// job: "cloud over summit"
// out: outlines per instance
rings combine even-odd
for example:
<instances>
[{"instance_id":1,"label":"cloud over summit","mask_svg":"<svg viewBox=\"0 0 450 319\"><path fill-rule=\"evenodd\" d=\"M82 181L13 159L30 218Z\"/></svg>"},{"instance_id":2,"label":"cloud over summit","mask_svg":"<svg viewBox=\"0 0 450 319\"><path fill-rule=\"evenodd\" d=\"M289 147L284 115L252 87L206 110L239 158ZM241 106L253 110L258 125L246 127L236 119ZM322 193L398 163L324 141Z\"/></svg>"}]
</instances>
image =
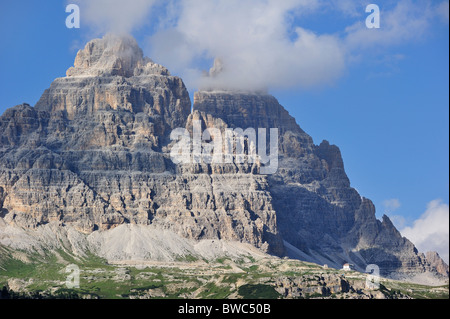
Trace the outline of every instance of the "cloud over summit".
<instances>
[{"instance_id":1,"label":"cloud over summit","mask_svg":"<svg viewBox=\"0 0 450 319\"><path fill-rule=\"evenodd\" d=\"M344 52L338 40L332 36L316 34L309 30L299 27L294 28L294 36L288 32L290 27L289 13L308 10L316 5L314 1L253 1L219 0L215 1L188 0L181 2L179 18L166 32L164 37L157 35L151 38L152 56L169 66L174 61L184 61L180 68L195 69L195 63L199 58L208 59L220 58L223 63L223 71L213 78L197 77L196 86L229 89L251 89L307 87L335 80L340 76L345 66ZM167 37L175 38L180 40L167 47Z\"/></svg>"},{"instance_id":2,"label":"cloud over summit","mask_svg":"<svg viewBox=\"0 0 450 319\"><path fill-rule=\"evenodd\" d=\"M441 201L439 200L434 200L428 204L426 212L418 219L414 223L411 227L406 227L401 230L402 235L411 240L421 252L436 251L440 254L444 261L449 262L449 206Z\"/></svg>"},{"instance_id":3,"label":"cloud over summit","mask_svg":"<svg viewBox=\"0 0 450 319\"><path fill-rule=\"evenodd\" d=\"M448 6L448 1L435 2L403 0L398 2L380 1L382 28L378 30L368 30L364 23L367 15L364 1L336 0L329 1L319 0L216 0L212 1L196 0L135 0L131 2L119 0L73 0L81 6L82 22L97 32L131 33L138 29L148 37L148 43L143 45L147 55L157 62L167 67L174 73L182 76L189 88L234 89L249 90L272 89L303 89L332 84L348 71L349 61L355 61L354 56L360 56L374 49L395 45L400 42L413 40L427 32L430 22L436 19L448 24L448 16L443 13ZM314 19L327 19L331 15L346 17L349 25L333 32L317 31L315 25L305 23ZM222 72L213 77L204 77L204 71L208 71L217 57L223 64Z\"/></svg>"}]
</instances>

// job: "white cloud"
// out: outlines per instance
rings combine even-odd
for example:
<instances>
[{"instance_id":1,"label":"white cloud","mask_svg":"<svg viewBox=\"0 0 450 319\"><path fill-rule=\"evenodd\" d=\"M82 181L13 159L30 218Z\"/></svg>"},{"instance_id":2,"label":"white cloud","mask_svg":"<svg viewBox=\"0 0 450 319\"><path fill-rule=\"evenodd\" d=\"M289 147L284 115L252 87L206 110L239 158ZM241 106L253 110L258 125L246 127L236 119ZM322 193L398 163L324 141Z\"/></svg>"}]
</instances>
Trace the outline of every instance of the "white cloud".
<instances>
[{"instance_id":1,"label":"white cloud","mask_svg":"<svg viewBox=\"0 0 450 319\"><path fill-rule=\"evenodd\" d=\"M449 1L443 1L443 2L439 4L436 8L436 13L438 17L440 17L443 22L444 23L448 24L449 22Z\"/></svg>"},{"instance_id":2,"label":"white cloud","mask_svg":"<svg viewBox=\"0 0 450 319\"><path fill-rule=\"evenodd\" d=\"M412 227L406 227L401 230L402 235L412 241L421 252L433 251L437 251L447 264L449 261L449 205L444 203L440 200L434 200L428 204L426 212L418 219L414 222Z\"/></svg>"},{"instance_id":3,"label":"white cloud","mask_svg":"<svg viewBox=\"0 0 450 319\"><path fill-rule=\"evenodd\" d=\"M448 20L448 1L437 2L404 0L398 2L385 0L380 4L382 29L368 30L365 26L365 6L371 1L335 0L216 0L212 1L196 0L73 0L80 5L82 25L89 26L98 33L130 33L144 26L148 27L149 44L145 53L154 60L166 66L174 73L182 77L190 89L206 87L250 89L307 88L332 84L344 74L350 62L373 57L373 51L380 56L386 56L386 48L417 39L429 31L429 26L436 20ZM305 17L312 21L316 17L323 20L333 14L346 18L350 27L330 33L318 32L305 26L303 22ZM220 57L224 66L223 72L213 78L204 78L201 72L212 66L212 60Z\"/></svg>"},{"instance_id":4,"label":"white cloud","mask_svg":"<svg viewBox=\"0 0 450 319\"><path fill-rule=\"evenodd\" d=\"M194 86L238 89L258 89L282 87L305 87L332 82L340 76L345 66L345 56L339 40L335 37L327 35L319 35L300 27L295 28L295 39L290 39L287 31L290 26L288 16L293 11L300 15L302 11L308 12L317 6L317 2L300 0L279 1L221 0L207 2L200 0L184 0L180 8L179 18L171 29L158 33L151 38L151 56L157 61L173 67L177 73L185 73L186 69L195 69L198 58L212 59L220 58L224 65L223 72L212 78L199 78Z\"/></svg>"},{"instance_id":5,"label":"white cloud","mask_svg":"<svg viewBox=\"0 0 450 319\"><path fill-rule=\"evenodd\" d=\"M444 1L438 4L434 4L430 1L419 1L403 0L397 2L393 8L389 8L387 4L384 6L380 6L380 14L381 24L380 29L368 29L365 25L365 21L360 20L346 29L347 35L345 39L346 46L351 52L363 50L372 50L375 48L383 48L399 45L408 41L420 39L428 31L430 26L438 16L443 16L443 8L448 1Z\"/></svg>"},{"instance_id":6,"label":"white cloud","mask_svg":"<svg viewBox=\"0 0 450 319\"><path fill-rule=\"evenodd\" d=\"M105 33L109 32L114 33L131 33L135 29L142 26L146 23L148 23L148 17L157 0L135 0L131 1L115 0L68 0L68 2L78 4L80 7L81 22L83 26L87 25L94 29L95 32L100 33Z\"/></svg>"},{"instance_id":7,"label":"white cloud","mask_svg":"<svg viewBox=\"0 0 450 319\"><path fill-rule=\"evenodd\" d=\"M151 39L150 54L153 58L181 75L188 74L186 81L189 87L208 87L251 89L266 88L306 88L333 83L345 73L348 63L368 54L373 57L374 52L380 56L385 56L387 48L403 43L419 39L429 31L429 27L438 15L442 15L446 1L432 4L426 1L417 1L403 0L398 2L388 1L381 8L382 29L370 30L365 27L365 11L366 1L335 0L331 1L291 0L286 1L264 0L219 0L206 2L201 0L180 0L178 8L178 18L172 21L172 27L154 35ZM301 26L302 17L315 15L319 16L324 11L342 15L356 22L344 30L338 30L332 34L320 34ZM220 58L224 65L224 71L215 78L202 78L199 60L212 62L213 58ZM297 25L293 25L293 16L297 17Z\"/></svg>"}]
</instances>

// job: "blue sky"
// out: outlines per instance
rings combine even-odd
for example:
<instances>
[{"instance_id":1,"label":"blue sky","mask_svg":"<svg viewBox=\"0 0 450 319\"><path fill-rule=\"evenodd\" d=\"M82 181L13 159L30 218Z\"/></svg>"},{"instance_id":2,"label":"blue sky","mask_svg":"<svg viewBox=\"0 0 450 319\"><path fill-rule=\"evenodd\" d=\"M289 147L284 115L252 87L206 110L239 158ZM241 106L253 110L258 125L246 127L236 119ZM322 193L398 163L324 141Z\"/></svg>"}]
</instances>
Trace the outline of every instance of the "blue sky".
<instances>
[{"instance_id":1,"label":"blue sky","mask_svg":"<svg viewBox=\"0 0 450 319\"><path fill-rule=\"evenodd\" d=\"M66 29L66 5L72 1L51 1L41 2L26 0L22 1L1 1L0 6L0 114L10 107L25 102L34 105L54 78L64 76L67 69L72 66L76 53L87 41L108 31L128 32L135 36L147 56L169 68L173 73L182 77L192 94L202 83L198 79L199 72L211 66L214 58L220 56L231 65L229 75L235 85L245 86L252 83L266 87L296 119L298 123L318 144L325 139L341 148L347 173L354 187L364 196L373 200L380 218L386 211L400 229L415 226L415 221L429 218L430 203L437 203L448 223L449 183L449 47L448 1L371 1L381 8L381 29L365 29L366 1L328 1L288 0L224 1L176 0L163 2L156 0L138 0L134 6L118 0L73 1L81 7L81 29ZM226 77L218 85L230 83ZM446 248L448 252L448 227Z\"/></svg>"}]
</instances>

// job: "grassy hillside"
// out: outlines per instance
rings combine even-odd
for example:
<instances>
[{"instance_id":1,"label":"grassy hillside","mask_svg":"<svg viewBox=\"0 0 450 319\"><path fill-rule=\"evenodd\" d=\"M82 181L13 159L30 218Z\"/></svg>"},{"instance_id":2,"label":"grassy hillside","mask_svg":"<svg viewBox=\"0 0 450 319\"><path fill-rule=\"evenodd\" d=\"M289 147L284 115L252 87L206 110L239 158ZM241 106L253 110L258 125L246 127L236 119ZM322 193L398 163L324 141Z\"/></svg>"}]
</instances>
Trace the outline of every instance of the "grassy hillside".
<instances>
[{"instance_id":1,"label":"grassy hillside","mask_svg":"<svg viewBox=\"0 0 450 319\"><path fill-rule=\"evenodd\" d=\"M232 299L249 298L253 299L294 298L357 299L364 298L429 298L436 299L449 297L448 286L432 287L389 280L383 280L378 290L370 290L365 287L366 275L354 272L346 273L333 269L325 269L318 265L299 261L275 258L266 258L257 260L251 256L236 259L222 258L210 261L187 257L170 263L151 262L135 264L112 265L91 253L82 258L74 256L64 251L49 252L44 255L32 255L0 247L0 288L4 287L4 297L25 298L103 298L111 299L146 298ZM71 273L66 271L68 265L76 265L80 271L79 288L68 289L66 279Z\"/></svg>"}]
</instances>

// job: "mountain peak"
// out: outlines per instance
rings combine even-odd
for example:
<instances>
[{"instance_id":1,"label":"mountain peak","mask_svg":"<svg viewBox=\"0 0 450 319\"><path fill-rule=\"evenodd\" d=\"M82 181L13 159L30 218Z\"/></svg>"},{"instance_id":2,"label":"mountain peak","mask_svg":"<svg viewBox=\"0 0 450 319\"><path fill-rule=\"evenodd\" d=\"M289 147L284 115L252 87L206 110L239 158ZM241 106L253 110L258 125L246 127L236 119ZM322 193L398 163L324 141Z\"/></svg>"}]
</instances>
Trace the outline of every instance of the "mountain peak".
<instances>
[{"instance_id":1,"label":"mountain peak","mask_svg":"<svg viewBox=\"0 0 450 319\"><path fill-rule=\"evenodd\" d=\"M0 246L12 243L23 246L15 231L4 231L5 227L37 229L47 224L88 234L98 231L108 231L126 224L150 226L159 231L170 231L189 240L238 241L280 256L287 253L297 258L341 268L343 261L353 263L358 271L364 271L369 264L379 265L381 276L448 282L448 268L437 255L420 255L412 243L401 236L387 216L377 221L373 203L365 199L350 185L339 148L326 141L316 147L311 137L298 126L295 120L274 96L262 93L218 90L196 92L192 114L190 96L181 78L167 75L168 70L146 58L134 39L128 36L108 35L91 41L77 55L74 65L67 73L67 77L55 79L34 108L24 104L6 111L0 118ZM196 163L193 121L198 119L209 128L232 129L231 161ZM257 131L257 154L266 157L269 150L272 166L272 148L277 142L276 171L273 175L257 174L262 163L241 163L238 134L247 136L241 152L250 155ZM211 129L208 143L204 134L199 134L202 155L216 155L219 139ZM151 237L142 237L131 244L141 251ZM111 254L123 260L134 257L125 252L112 249ZM174 157L181 150L187 162L177 163ZM218 59L210 74L220 74L221 64ZM70 238L82 238L70 231ZM174 246L177 255L184 250ZM265 130L266 136L260 136L260 129ZM264 138L270 147L262 146ZM277 129L276 135L272 135L272 128Z\"/></svg>"},{"instance_id":2,"label":"mountain peak","mask_svg":"<svg viewBox=\"0 0 450 319\"><path fill-rule=\"evenodd\" d=\"M73 66L67 72L67 76L55 79L36 104L35 109L41 111L46 111L52 114L62 111L68 119L72 120L77 116L94 115L97 111L114 110L124 110L134 113L145 113L158 118L171 127L180 127L191 110L189 95L181 79L170 75L167 69L144 56L143 52L133 37L109 34L100 39L95 39L88 42L84 48L78 52Z\"/></svg>"},{"instance_id":3,"label":"mountain peak","mask_svg":"<svg viewBox=\"0 0 450 319\"><path fill-rule=\"evenodd\" d=\"M75 59L74 66L68 69L66 73L67 77L82 76L120 76L129 77L143 75L169 75L169 71L164 67L155 63L150 59L144 56L142 49L139 47L136 41L132 36L109 34L102 38L92 40L86 44L85 48L79 51Z\"/></svg>"}]
</instances>

